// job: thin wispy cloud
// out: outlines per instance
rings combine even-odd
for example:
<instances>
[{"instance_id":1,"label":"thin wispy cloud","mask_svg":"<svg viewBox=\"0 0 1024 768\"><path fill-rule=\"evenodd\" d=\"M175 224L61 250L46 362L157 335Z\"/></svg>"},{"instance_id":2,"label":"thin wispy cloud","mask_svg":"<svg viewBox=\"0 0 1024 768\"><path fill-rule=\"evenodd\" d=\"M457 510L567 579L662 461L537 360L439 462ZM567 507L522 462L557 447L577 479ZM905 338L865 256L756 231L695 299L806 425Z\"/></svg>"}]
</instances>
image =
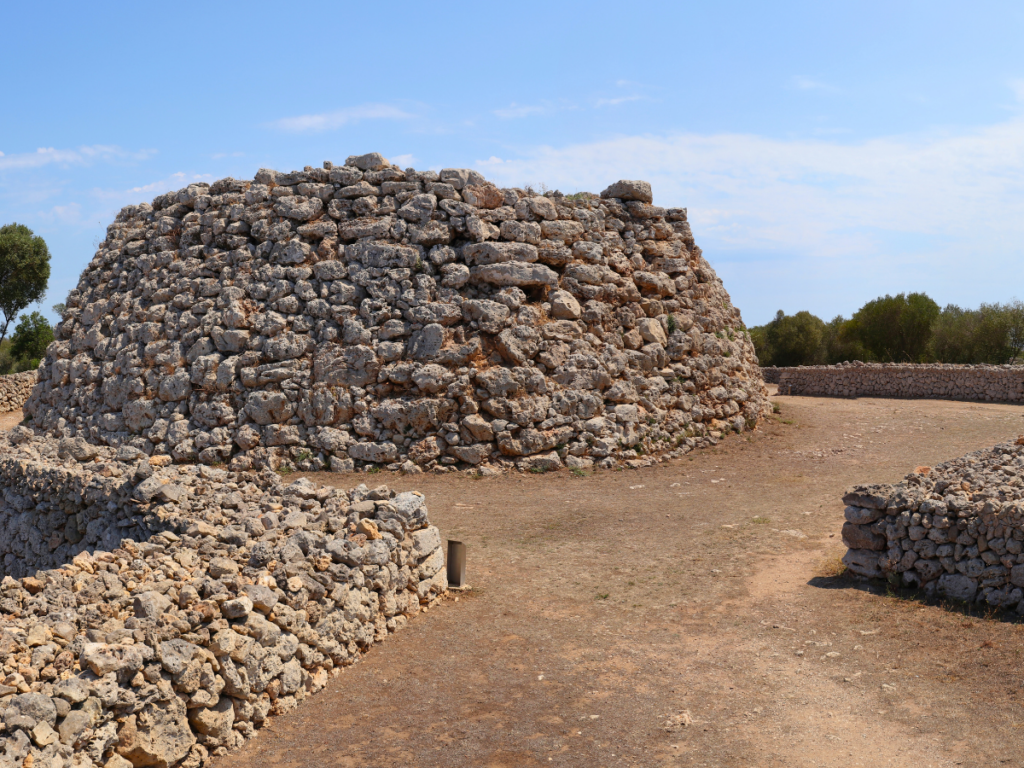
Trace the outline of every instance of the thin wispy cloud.
<instances>
[{"instance_id":1,"label":"thin wispy cloud","mask_svg":"<svg viewBox=\"0 0 1024 768\"><path fill-rule=\"evenodd\" d=\"M365 120L409 120L413 115L397 107L388 104L372 103L322 113L283 118L270 123L271 127L287 132L298 133L320 132L334 130Z\"/></svg>"},{"instance_id":2,"label":"thin wispy cloud","mask_svg":"<svg viewBox=\"0 0 1024 768\"><path fill-rule=\"evenodd\" d=\"M636 95L630 95L632 96L627 96L612 98L601 98L596 100L595 105L597 107L616 106L625 103L633 102L642 100L647 97Z\"/></svg>"},{"instance_id":3,"label":"thin wispy cloud","mask_svg":"<svg viewBox=\"0 0 1024 768\"><path fill-rule=\"evenodd\" d=\"M0 170L12 170L35 169L50 165L66 166L85 165L98 161L123 160L144 160L156 152L152 150L127 151L116 146L98 145L80 147L76 149L59 149L51 147L42 147L33 152L27 152L7 154L0 152Z\"/></svg>"},{"instance_id":4,"label":"thin wispy cloud","mask_svg":"<svg viewBox=\"0 0 1024 768\"><path fill-rule=\"evenodd\" d=\"M799 90L830 92L837 92L839 89L834 86L825 83L805 76L794 76L792 79L792 86Z\"/></svg>"},{"instance_id":5,"label":"thin wispy cloud","mask_svg":"<svg viewBox=\"0 0 1024 768\"><path fill-rule=\"evenodd\" d=\"M209 183L214 180L211 174L187 174L183 172L176 172L162 179L147 184L124 189L108 189L94 188L91 193L92 197L107 204L114 203L122 205L146 201L161 194L183 188L192 183L201 181Z\"/></svg>"},{"instance_id":6,"label":"thin wispy cloud","mask_svg":"<svg viewBox=\"0 0 1024 768\"><path fill-rule=\"evenodd\" d=\"M389 158L389 161L394 165L405 168L411 167L416 163L416 158L411 154L405 154L401 155L396 155Z\"/></svg>"},{"instance_id":7,"label":"thin wispy cloud","mask_svg":"<svg viewBox=\"0 0 1024 768\"><path fill-rule=\"evenodd\" d=\"M545 107L537 105L519 105L513 102L511 105L505 108L493 110L493 114L502 119L517 119L526 117L536 114L540 114L546 111Z\"/></svg>"},{"instance_id":8,"label":"thin wispy cloud","mask_svg":"<svg viewBox=\"0 0 1024 768\"><path fill-rule=\"evenodd\" d=\"M537 177L565 190L599 191L618 178L643 178L651 181L659 204L688 206L702 232L731 247L824 256L851 256L878 249L880 233L956 239L977 244L983 239L1010 242L1024 238L1024 119L1018 118L972 131L884 137L857 143L817 140L784 140L746 134L628 136L561 147L536 147L513 159L493 157L476 165L500 182L511 184Z\"/></svg>"}]
</instances>

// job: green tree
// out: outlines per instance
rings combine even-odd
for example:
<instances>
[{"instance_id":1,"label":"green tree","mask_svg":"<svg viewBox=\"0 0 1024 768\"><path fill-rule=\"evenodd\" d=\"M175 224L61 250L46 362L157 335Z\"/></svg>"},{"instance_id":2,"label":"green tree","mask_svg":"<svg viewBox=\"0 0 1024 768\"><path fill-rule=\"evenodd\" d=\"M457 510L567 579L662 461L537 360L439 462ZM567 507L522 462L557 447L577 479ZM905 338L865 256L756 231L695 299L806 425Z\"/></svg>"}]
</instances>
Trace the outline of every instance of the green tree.
<instances>
[{"instance_id":1,"label":"green tree","mask_svg":"<svg viewBox=\"0 0 1024 768\"><path fill-rule=\"evenodd\" d=\"M46 291L50 272L50 255L44 240L27 227L13 222L0 228L0 312L4 316L0 328L0 343L5 338L10 324L20 312L33 303L41 300Z\"/></svg>"},{"instance_id":2,"label":"green tree","mask_svg":"<svg viewBox=\"0 0 1024 768\"><path fill-rule=\"evenodd\" d=\"M751 337L761 366L777 365L782 366L810 365L822 361L822 341L825 325L821 319L806 311L801 311L789 317L780 309L773 320L766 325L750 329Z\"/></svg>"},{"instance_id":3,"label":"green tree","mask_svg":"<svg viewBox=\"0 0 1024 768\"><path fill-rule=\"evenodd\" d=\"M1014 363L1024 354L1024 302L1016 299L1003 306L1007 316L1007 345L1010 355L1009 362Z\"/></svg>"},{"instance_id":4,"label":"green tree","mask_svg":"<svg viewBox=\"0 0 1024 768\"><path fill-rule=\"evenodd\" d=\"M925 359L933 325L940 313L938 305L924 293L901 294L894 296L887 295L866 303L853 317L849 329L852 338L856 338L875 359L885 362L920 362Z\"/></svg>"},{"instance_id":5,"label":"green tree","mask_svg":"<svg viewBox=\"0 0 1024 768\"><path fill-rule=\"evenodd\" d=\"M948 363L966 364L974 362L974 342L978 325L978 313L974 310L964 309L952 303L943 308L934 325L929 345L929 357L937 362Z\"/></svg>"},{"instance_id":6,"label":"green tree","mask_svg":"<svg viewBox=\"0 0 1024 768\"><path fill-rule=\"evenodd\" d=\"M828 364L834 364L856 360L868 361L871 357L866 351L856 334L856 325L839 314L825 325L822 344L824 361Z\"/></svg>"},{"instance_id":7,"label":"green tree","mask_svg":"<svg viewBox=\"0 0 1024 768\"><path fill-rule=\"evenodd\" d=\"M22 316L12 336L11 354L16 359L23 359L29 361L35 361L35 366L45 354L46 348L54 338L53 330L46 318L38 312L32 312L31 314Z\"/></svg>"},{"instance_id":8,"label":"green tree","mask_svg":"<svg viewBox=\"0 0 1024 768\"><path fill-rule=\"evenodd\" d=\"M934 325L929 348L930 357L938 362L968 364L988 363L993 364L1004 364L1014 362L1021 354L1024 343L1024 304L1015 300L1006 304L982 304L975 310L949 305L942 310Z\"/></svg>"},{"instance_id":9,"label":"green tree","mask_svg":"<svg viewBox=\"0 0 1024 768\"><path fill-rule=\"evenodd\" d=\"M773 351L769 346L767 340L766 325L748 328L748 331L761 367L775 365L772 361L774 357Z\"/></svg>"}]
</instances>

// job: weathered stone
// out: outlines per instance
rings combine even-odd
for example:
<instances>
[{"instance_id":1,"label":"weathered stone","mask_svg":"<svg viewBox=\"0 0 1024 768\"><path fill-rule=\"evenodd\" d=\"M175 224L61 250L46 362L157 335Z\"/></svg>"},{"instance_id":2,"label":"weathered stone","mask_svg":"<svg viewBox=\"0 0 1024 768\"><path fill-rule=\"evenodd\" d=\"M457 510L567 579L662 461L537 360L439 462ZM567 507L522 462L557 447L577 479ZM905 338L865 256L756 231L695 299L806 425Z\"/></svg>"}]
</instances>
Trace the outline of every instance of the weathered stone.
<instances>
[{"instance_id":1,"label":"weathered stone","mask_svg":"<svg viewBox=\"0 0 1024 768\"><path fill-rule=\"evenodd\" d=\"M882 550L886 548L886 540L885 536L872 532L868 526L861 526L846 522L842 529L842 537L845 544L852 549L875 550Z\"/></svg>"},{"instance_id":2,"label":"weathered stone","mask_svg":"<svg viewBox=\"0 0 1024 768\"><path fill-rule=\"evenodd\" d=\"M5 724L10 731L19 728L30 732L38 723L45 723L51 726L55 725L57 716L56 709L51 699L39 693L23 693L12 698L3 714Z\"/></svg>"},{"instance_id":3,"label":"weathered stone","mask_svg":"<svg viewBox=\"0 0 1024 768\"><path fill-rule=\"evenodd\" d=\"M653 199L651 186L648 182L642 181L638 181L620 180L612 184L601 193L601 198L616 198L624 200L638 201L646 203L651 203Z\"/></svg>"},{"instance_id":4,"label":"weathered stone","mask_svg":"<svg viewBox=\"0 0 1024 768\"><path fill-rule=\"evenodd\" d=\"M852 572L865 577L872 578L876 578L882 575L882 571L879 567L879 552L871 550L864 550L850 549L844 556L842 561Z\"/></svg>"},{"instance_id":5,"label":"weathered stone","mask_svg":"<svg viewBox=\"0 0 1024 768\"><path fill-rule=\"evenodd\" d=\"M178 697L172 696L166 701L159 701L146 704L138 714L127 717L117 731L118 743L116 748L118 754L127 759L137 768L148 766L155 768L170 768L187 755L195 740L187 719L185 706Z\"/></svg>"}]
</instances>

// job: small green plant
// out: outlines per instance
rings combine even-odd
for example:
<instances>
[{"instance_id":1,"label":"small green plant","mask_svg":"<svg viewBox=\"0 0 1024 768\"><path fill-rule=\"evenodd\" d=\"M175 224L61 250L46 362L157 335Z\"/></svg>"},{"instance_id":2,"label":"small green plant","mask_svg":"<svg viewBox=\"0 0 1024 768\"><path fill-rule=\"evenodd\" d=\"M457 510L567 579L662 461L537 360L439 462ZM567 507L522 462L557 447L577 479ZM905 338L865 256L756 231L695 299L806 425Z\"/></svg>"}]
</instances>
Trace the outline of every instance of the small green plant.
<instances>
[{"instance_id":1,"label":"small green plant","mask_svg":"<svg viewBox=\"0 0 1024 768\"><path fill-rule=\"evenodd\" d=\"M782 418L781 423L788 425L790 425L794 424L794 420L790 419L783 419Z\"/></svg>"},{"instance_id":2,"label":"small green plant","mask_svg":"<svg viewBox=\"0 0 1024 768\"><path fill-rule=\"evenodd\" d=\"M416 273L421 273L424 269L424 265L422 259L418 256L413 266L413 271Z\"/></svg>"},{"instance_id":3,"label":"small green plant","mask_svg":"<svg viewBox=\"0 0 1024 768\"><path fill-rule=\"evenodd\" d=\"M535 474L542 474L546 473L547 469L543 467L536 466L530 468L528 472Z\"/></svg>"},{"instance_id":4,"label":"small green plant","mask_svg":"<svg viewBox=\"0 0 1024 768\"><path fill-rule=\"evenodd\" d=\"M768 524L771 522L770 518L762 516L757 516L751 519L751 523L759 525Z\"/></svg>"},{"instance_id":5,"label":"small green plant","mask_svg":"<svg viewBox=\"0 0 1024 768\"><path fill-rule=\"evenodd\" d=\"M591 474L580 468L575 468L571 470L572 474L578 477L586 477Z\"/></svg>"},{"instance_id":6,"label":"small green plant","mask_svg":"<svg viewBox=\"0 0 1024 768\"><path fill-rule=\"evenodd\" d=\"M720 331L715 331L715 336L720 339L724 339L724 334Z\"/></svg>"},{"instance_id":7,"label":"small green plant","mask_svg":"<svg viewBox=\"0 0 1024 768\"><path fill-rule=\"evenodd\" d=\"M667 319L667 328L670 335L674 333L677 328L677 324L674 315L670 314Z\"/></svg>"},{"instance_id":8,"label":"small green plant","mask_svg":"<svg viewBox=\"0 0 1024 768\"><path fill-rule=\"evenodd\" d=\"M595 599L601 600L605 600L609 598L610 594L611 593L598 593Z\"/></svg>"},{"instance_id":9,"label":"small green plant","mask_svg":"<svg viewBox=\"0 0 1024 768\"><path fill-rule=\"evenodd\" d=\"M296 457L296 461L300 463L304 462L309 460L312 456L311 452L307 450L301 450Z\"/></svg>"},{"instance_id":10,"label":"small green plant","mask_svg":"<svg viewBox=\"0 0 1024 768\"><path fill-rule=\"evenodd\" d=\"M781 408L780 404L776 402L772 402L772 412L773 414L777 414L781 413Z\"/></svg>"},{"instance_id":11,"label":"small green plant","mask_svg":"<svg viewBox=\"0 0 1024 768\"><path fill-rule=\"evenodd\" d=\"M291 466L287 464L283 464L277 469L277 473L281 475L288 475L294 472L294 470Z\"/></svg>"},{"instance_id":12,"label":"small green plant","mask_svg":"<svg viewBox=\"0 0 1024 768\"><path fill-rule=\"evenodd\" d=\"M365 471L369 474L377 474L381 472L381 468L377 465L373 465L368 467Z\"/></svg>"}]
</instances>

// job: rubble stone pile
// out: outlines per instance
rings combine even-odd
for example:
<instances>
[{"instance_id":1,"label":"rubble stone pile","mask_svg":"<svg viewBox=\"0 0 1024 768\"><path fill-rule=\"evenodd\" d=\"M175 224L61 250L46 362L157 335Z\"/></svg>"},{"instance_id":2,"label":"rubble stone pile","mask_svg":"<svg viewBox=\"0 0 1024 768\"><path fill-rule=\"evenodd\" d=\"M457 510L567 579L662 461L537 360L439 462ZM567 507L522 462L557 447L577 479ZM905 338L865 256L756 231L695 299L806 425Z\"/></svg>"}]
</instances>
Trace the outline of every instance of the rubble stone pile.
<instances>
[{"instance_id":1,"label":"rubble stone pile","mask_svg":"<svg viewBox=\"0 0 1024 768\"><path fill-rule=\"evenodd\" d=\"M1024 402L1024 366L929 364L885 364L854 362L831 366L815 366L778 368L773 371L780 395L802 395L836 397L918 398L999 402ZM763 374L771 369L762 369Z\"/></svg>"},{"instance_id":2,"label":"rubble stone pile","mask_svg":"<svg viewBox=\"0 0 1024 768\"><path fill-rule=\"evenodd\" d=\"M39 370L40 381L25 408L37 430L115 448L127 446L180 462L227 463L235 470L286 465L303 469L380 465L408 470L469 467L540 469L651 461L650 455L677 455L726 431L750 429L770 410L754 351L736 308L693 239L684 209L656 207L648 183L620 180L597 197L497 188L472 170L418 171L393 167L377 153L291 173L261 170L252 182L233 179L195 185L122 209L67 302L67 312Z\"/></svg>"},{"instance_id":3,"label":"rubble stone pile","mask_svg":"<svg viewBox=\"0 0 1024 768\"><path fill-rule=\"evenodd\" d=\"M849 549L843 560L852 572L867 577L887 577L950 599L979 602L1024 613L1024 437L985 450L977 451L933 468L919 467L898 484L857 486L843 497L847 518L841 535Z\"/></svg>"},{"instance_id":4,"label":"rubble stone pile","mask_svg":"<svg viewBox=\"0 0 1024 768\"><path fill-rule=\"evenodd\" d=\"M349 491L316 487L306 479L286 485L271 470L235 472L203 465L174 465L167 456L148 457L132 446L98 447L80 437L56 439L20 427L0 435L0 525L3 553L0 587L0 767L196 766L250 738L269 716L289 709L447 590L440 535L430 523L422 494L361 486Z\"/></svg>"},{"instance_id":5,"label":"rubble stone pile","mask_svg":"<svg viewBox=\"0 0 1024 768\"><path fill-rule=\"evenodd\" d=\"M0 376L0 414L21 410L23 406L28 399L37 380L37 371L27 371L19 373Z\"/></svg>"}]
</instances>

